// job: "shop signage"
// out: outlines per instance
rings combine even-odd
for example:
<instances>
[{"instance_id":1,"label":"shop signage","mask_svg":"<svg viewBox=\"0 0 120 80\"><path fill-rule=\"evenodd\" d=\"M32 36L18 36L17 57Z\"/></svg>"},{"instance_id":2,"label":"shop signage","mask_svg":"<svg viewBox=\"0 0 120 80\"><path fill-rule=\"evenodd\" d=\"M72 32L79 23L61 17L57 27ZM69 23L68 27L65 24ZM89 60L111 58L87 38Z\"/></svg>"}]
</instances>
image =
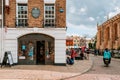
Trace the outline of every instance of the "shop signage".
<instances>
[{"instance_id":1,"label":"shop signage","mask_svg":"<svg viewBox=\"0 0 120 80\"><path fill-rule=\"evenodd\" d=\"M8 62L10 66L14 64L13 62L13 58L11 53L12 52L9 51L5 52L3 60L1 66L4 65L6 65Z\"/></svg>"}]
</instances>

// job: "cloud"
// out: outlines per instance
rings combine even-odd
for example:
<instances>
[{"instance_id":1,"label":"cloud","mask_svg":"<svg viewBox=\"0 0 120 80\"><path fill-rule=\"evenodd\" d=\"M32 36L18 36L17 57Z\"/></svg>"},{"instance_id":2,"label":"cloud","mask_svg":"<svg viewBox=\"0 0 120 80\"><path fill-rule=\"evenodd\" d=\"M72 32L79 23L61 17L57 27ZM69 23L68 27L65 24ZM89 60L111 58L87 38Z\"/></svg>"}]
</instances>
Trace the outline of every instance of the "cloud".
<instances>
[{"instance_id":1,"label":"cloud","mask_svg":"<svg viewBox=\"0 0 120 80\"><path fill-rule=\"evenodd\" d=\"M96 34L97 30L96 25L97 23L101 24L106 21L108 16L111 18L112 17L119 13L120 13L120 0L98 0L100 1L96 0L67 0L67 26L68 27L67 34L77 34L82 35L87 33L88 34L92 36L94 36Z\"/></svg>"},{"instance_id":2,"label":"cloud","mask_svg":"<svg viewBox=\"0 0 120 80\"><path fill-rule=\"evenodd\" d=\"M80 12L85 12L86 10L86 8L82 8L81 7Z\"/></svg>"},{"instance_id":3,"label":"cloud","mask_svg":"<svg viewBox=\"0 0 120 80\"><path fill-rule=\"evenodd\" d=\"M118 14L119 12L120 14L120 8L117 6L113 9L116 10L109 13L109 18L110 18Z\"/></svg>"},{"instance_id":4,"label":"cloud","mask_svg":"<svg viewBox=\"0 0 120 80\"><path fill-rule=\"evenodd\" d=\"M69 12L73 14L76 13L76 8L73 6L71 6L69 10Z\"/></svg>"},{"instance_id":5,"label":"cloud","mask_svg":"<svg viewBox=\"0 0 120 80\"><path fill-rule=\"evenodd\" d=\"M89 21L94 21L96 20L92 17L89 17Z\"/></svg>"},{"instance_id":6,"label":"cloud","mask_svg":"<svg viewBox=\"0 0 120 80\"><path fill-rule=\"evenodd\" d=\"M72 35L75 34L82 36L87 34L89 36L87 37L92 37L96 34L97 30L97 28L96 27L92 28L90 27L93 25L87 25L87 26L83 24L78 25L72 24L69 22L67 22L67 26L68 26L67 30L67 34L71 35L70 34ZM72 30L72 31L71 32L71 30Z\"/></svg>"}]
</instances>

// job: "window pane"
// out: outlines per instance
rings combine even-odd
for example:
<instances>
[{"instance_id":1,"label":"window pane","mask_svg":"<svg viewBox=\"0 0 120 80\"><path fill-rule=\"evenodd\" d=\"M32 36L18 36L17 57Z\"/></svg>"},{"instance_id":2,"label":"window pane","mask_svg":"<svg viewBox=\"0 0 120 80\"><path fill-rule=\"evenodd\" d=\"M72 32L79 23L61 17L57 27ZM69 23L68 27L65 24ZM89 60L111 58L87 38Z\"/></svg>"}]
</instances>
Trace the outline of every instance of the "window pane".
<instances>
[{"instance_id":1,"label":"window pane","mask_svg":"<svg viewBox=\"0 0 120 80\"><path fill-rule=\"evenodd\" d=\"M45 21L45 26L49 27L53 27L55 22L53 21L55 21L54 18L55 13L54 12L54 5L52 4L46 4L45 7L45 19L48 19L46 20Z\"/></svg>"},{"instance_id":2,"label":"window pane","mask_svg":"<svg viewBox=\"0 0 120 80\"><path fill-rule=\"evenodd\" d=\"M17 22L18 26L26 26L27 24L27 4L18 4L18 21Z\"/></svg>"}]
</instances>

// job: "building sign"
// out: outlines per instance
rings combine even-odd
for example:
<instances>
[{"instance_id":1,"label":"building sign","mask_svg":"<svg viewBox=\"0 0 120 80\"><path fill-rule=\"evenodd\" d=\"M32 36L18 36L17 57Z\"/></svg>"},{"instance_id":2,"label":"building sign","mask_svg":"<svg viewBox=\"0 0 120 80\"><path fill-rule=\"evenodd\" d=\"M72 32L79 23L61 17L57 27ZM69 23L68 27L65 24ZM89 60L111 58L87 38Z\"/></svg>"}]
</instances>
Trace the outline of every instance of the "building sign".
<instances>
[{"instance_id":1,"label":"building sign","mask_svg":"<svg viewBox=\"0 0 120 80\"><path fill-rule=\"evenodd\" d=\"M40 14L40 12L39 8L33 8L32 11L32 15L34 18L38 18Z\"/></svg>"},{"instance_id":2,"label":"building sign","mask_svg":"<svg viewBox=\"0 0 120 80\"><path fill-rule=\"evenodd\" d=\"M66 46L73 46L73 40L66 40Z\"/></svg>"}]
</instances>

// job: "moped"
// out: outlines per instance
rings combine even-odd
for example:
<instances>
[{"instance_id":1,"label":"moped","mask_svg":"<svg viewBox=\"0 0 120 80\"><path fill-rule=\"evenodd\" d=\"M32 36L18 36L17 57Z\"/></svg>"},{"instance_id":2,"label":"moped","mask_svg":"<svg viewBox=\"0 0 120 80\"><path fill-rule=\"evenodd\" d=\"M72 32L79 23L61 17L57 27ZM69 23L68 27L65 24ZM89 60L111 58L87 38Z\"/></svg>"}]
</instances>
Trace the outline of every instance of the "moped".
<instances>
[{"instance_id":1,"label":"moped","mask_svg":"<svg viewBox=\"0 0 120 80\"><path fill-rule=\"evenodd\" d=\"M108 60L111 60L106 58L104 62L104 63L106 66L107 67L108 67L110 63L109 64L110 61Z\"/></svg>"}]
</instances>

